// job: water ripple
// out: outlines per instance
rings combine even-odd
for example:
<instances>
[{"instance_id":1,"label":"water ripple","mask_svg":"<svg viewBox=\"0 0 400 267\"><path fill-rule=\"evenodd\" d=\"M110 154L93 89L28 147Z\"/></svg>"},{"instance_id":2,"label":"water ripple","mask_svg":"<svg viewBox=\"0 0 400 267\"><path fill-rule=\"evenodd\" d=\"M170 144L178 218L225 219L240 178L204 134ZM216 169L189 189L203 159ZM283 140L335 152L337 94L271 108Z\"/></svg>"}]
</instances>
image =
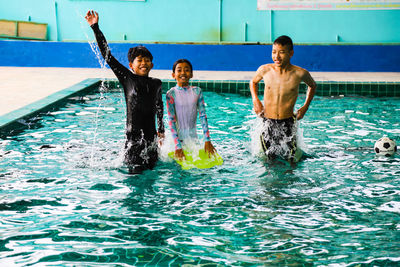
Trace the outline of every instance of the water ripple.
<instances>
[{"instance_id":1,"label":"water ripple","mask_svg":"<svg viewBox=\"0 0 400 267\"><path fill-rule=\"evenodd\" d=\"M260 148L251 138L258 138L253 126L260 122L251 111L251 99L229 94L205 94L213 141L225 164L212 169L183 171L172 161L162 157L156 168L139 175L129 175L122 164L125 110L118 92L114 98L111 94L101 99L96 94L74 99L67 106L36 119L42 125L0 141L0 262L2 266L97 266L115 265L122 266L286 266L382 265L395 266L399 264L398 249L400 212L399 191L400 161L398 155L391 158L377 158L371 148L375 140L385 134L396 132L399 105L398 101L388 101L372 99L333 99L316 97L305 119L300 122L307 158L295 165L279 161L265 164L259 156ZM236 116L221 116L219 111ZM382 110L379 115L370 108Z\"/></svg>"}]
</instances>

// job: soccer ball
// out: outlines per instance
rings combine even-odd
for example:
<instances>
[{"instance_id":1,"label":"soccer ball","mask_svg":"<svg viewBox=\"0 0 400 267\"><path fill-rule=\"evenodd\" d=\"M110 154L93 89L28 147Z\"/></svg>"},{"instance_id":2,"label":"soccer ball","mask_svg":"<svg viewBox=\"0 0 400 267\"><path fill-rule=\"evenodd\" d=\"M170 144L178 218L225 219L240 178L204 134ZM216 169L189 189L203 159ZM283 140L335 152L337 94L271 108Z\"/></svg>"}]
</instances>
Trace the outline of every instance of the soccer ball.
<instances>
[{"instance_id":1,"label":"soccer ball","mask_svg":"<svg viewBox=\"0 0 400 267\"><path fill-rule=\"evenodd\" d=\"M393 155L397 150L396 142L393 140L387 137L383 137L376 141L376 142L374 146L374 149L377 155L383 156L387 156L388 157Z\"/></svg>"}]
</instances>

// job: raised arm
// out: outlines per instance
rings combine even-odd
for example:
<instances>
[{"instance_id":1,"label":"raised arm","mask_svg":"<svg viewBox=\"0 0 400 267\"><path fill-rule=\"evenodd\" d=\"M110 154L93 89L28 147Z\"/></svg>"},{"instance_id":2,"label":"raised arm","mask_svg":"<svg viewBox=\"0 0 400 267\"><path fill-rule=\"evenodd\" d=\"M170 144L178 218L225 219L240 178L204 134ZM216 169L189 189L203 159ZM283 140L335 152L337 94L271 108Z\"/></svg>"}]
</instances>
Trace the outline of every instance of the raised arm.
<instances>
[{"instance_id":1,"label":"raised arm","mask_svg":"<svg viewBox=\"0 0 400 267\"><path fill-rule=\"evenodd\" d=\"M263 79L263 76L261 74L263 67L264 66L259 67L259 68L254 76L250 82L249 87L250 85L250 90L252 98L253 103L253 107L255 112L258 116L263 116L264 110L263 104L261 102L258 96L258 86L259 82Z\"/></svg>"},{"instance_id":2,"label":"raised arm","mask_svg":"<svg viewBox=\"0 0 400 267\"><path fill-rule=\"evenodd\" d=\"M312 100L315 94L315 93L317 86L314 80L310 74L307 70L304 70L304 75L303 73L302 81L306 83L308 87L307 92L306 99L304 105L300 108L298 109L296 118L298 120L302 119L307 111Z\"/></svg>"},{"instance_id":3,"label":"raised arm","mask_svg":"<svg viewBox=\"0 0 400 267\"><path fill-rule=\"evenodd\" d=\"M101 31L98 24L99 20L99 16L97 12L91 10L86 13L85 18L90 26L94 32L97 43L101 53L103 57L114 73L121 82L122 78L127 75L130 71L113 57L105 37Z\"/></svg>"}]
</instances>

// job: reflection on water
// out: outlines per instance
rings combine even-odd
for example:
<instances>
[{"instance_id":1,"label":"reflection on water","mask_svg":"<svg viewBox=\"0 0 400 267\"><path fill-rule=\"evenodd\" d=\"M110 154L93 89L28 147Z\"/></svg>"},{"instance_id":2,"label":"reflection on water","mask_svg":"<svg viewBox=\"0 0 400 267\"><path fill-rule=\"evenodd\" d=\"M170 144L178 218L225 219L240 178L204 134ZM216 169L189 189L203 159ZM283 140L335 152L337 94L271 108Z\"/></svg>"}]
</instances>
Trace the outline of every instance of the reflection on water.
<instances>
[{"instance_id":1,"label":"reflection on water","mask_svg":"<svg viewBox=\"0 0 400 267\"><path fill-rule=\"evenodd\" d=\"M41 127L29 130L0 141L0 266L79 266L108 265L159 266L204 265L208 266L277 265L395 265L400 263L398 251L400 236L400 161L399 156L388 158L377 158L372 149L374 141L385 134L396 139L399 131L400 100L393 99L344 98L340 99L316 98L306 117L300 124L303 150L307 151L307 158L294 165L281 161L265 163L258 157L257 131L259 122L251 112L251 100L240 96L205 93L212 140L224 161L223 165L207 170L182 170L167 157L163 157L154 170L145 171L142 175L131 175L122 164L123 154L125 115L120 93L103 93L102 97L90 95L83 99L73 99L66 107L40 117ZM172 143L168 140L166 145L172 147Z\"/></svg>"}]
</instances>

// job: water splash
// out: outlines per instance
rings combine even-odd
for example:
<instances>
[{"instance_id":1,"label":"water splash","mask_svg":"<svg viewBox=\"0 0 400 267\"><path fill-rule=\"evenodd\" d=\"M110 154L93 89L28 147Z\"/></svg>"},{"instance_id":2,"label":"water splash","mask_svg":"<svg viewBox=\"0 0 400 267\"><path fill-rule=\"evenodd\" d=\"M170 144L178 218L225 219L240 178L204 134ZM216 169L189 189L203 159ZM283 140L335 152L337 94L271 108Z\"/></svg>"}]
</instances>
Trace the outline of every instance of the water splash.
<instances>
[{"instance_id":1,"label":"water splash","mask_svg":"<svg viewBox=\"0 0 400 267\"><path fill-rule=\"evenodd\" d=\"M256 116L256 117L248 122L250 126L250 151L252 155L260 158L265 159L265 154L263 151L261 144L260 137L264 130L265 129L271 128L273 136L280 136L283 129L279 127L270 127L271 125L269 121L264 122L262 118ZM307 153L309 152L309 149L304 141L304 130L300 126L300 122L296 120L293 126L296 137L297 148ZM291 137L283 136L279 143L279 144L271 147L272 151L278 155L287 155L290 153L290 149L287 144L291 142Z\"/></svg>"},{"instance_id":2,"label":"water splash","mask_svg":"<svg viewBox=\"0 0 400 267\"><path fill-rule=\"evenodd\" d=\"M92 168L97 168L101 166L104 166L104 162L98 159L104 158L101 154L108 152L109 148L103 148L99 149L100 145L102 145L98 142L99 128L99 120L102 116L102 112L107 109L107 93L109 90L106 77L101 77L101 83L99 87L99 92L100 94L99 101L93 121L94 126L93 129L93 138L91 143L90 156L88 160L88 166ZM98 46L97 46L96 42L92 40L94 36L90 37L89 36L86 30L91 28L87 23L84 17L85 12L83 12L79 9L77 5L74 5L76 15L79 19L81 28L92 51L97 59L100 66L101 70L107 70L107 64L105 60L102 56ZM123 160L125 152L123 142L121 142L120 146L116 160L111 161L113 166L117 167L122 165ZM119 106L124 107L125 103L123 102L124 96L121 86L116 86L119 90L121 98L120 97ZM126 110L123 108L124 112L126 119Z\"/></svg>"},{"instance_id":3,"label":"water splash","mask_svg":"<svg viewBox=\"0 0 400 267\"><path fill-rule=\"evenodd\" d=\"M264 127L262 119L259 117L255 116L254 119L250 120L248 123L250 126L250 132L249 130L250 136L250 151L253 157L254 156L260 157L265 153L263 153L260 141L260 136Z\"/></svg>"},{"instance_id":4,"label":"water splash","mask_svg":"<svg viewBox=\"0 0 400 267\"><path fill-rule=\"evenodd\" d=\"M299 148L304 152L308 154L310 154L310 150L309 146L305 143L304 138L304 128L301 127L301 121L296 121L297 127L296 125L297 131L297 144L298 148Z\"/></svg>"},{"instance_id":5,"label":"water splash","mask_svg":"<svg viewBox=\"0 0 400 267\"><path fill-rule=\"evenodd\" d=\"M175 146L173 138L170 130L168 128L166 131L164 140L162 145L159 150L159 156L161 160L167 162L171 162L172 160L168 155L171 151L175 151ZM184 151L185 150L191 152L197 152L203 147L200 140L196 138L187 138L189 139L185 139L184 143L182 143ZM196 154L198 153L194 153L192 154Z\"/></svg>"},{"instance_id":6,"label":"water splash","mask_svg":"<svg viewBox=\"0 0 400 267\"><path fill-rule=\"evenodd\" d=\"M175 147L172 135L169 129L166 128L165 132L165 136L162 145L160 146L159 153L159 157L162 161L166 162L171 161L173 160L168 157L168 153L175 150Z\"/></svg>"}]
</instances>

